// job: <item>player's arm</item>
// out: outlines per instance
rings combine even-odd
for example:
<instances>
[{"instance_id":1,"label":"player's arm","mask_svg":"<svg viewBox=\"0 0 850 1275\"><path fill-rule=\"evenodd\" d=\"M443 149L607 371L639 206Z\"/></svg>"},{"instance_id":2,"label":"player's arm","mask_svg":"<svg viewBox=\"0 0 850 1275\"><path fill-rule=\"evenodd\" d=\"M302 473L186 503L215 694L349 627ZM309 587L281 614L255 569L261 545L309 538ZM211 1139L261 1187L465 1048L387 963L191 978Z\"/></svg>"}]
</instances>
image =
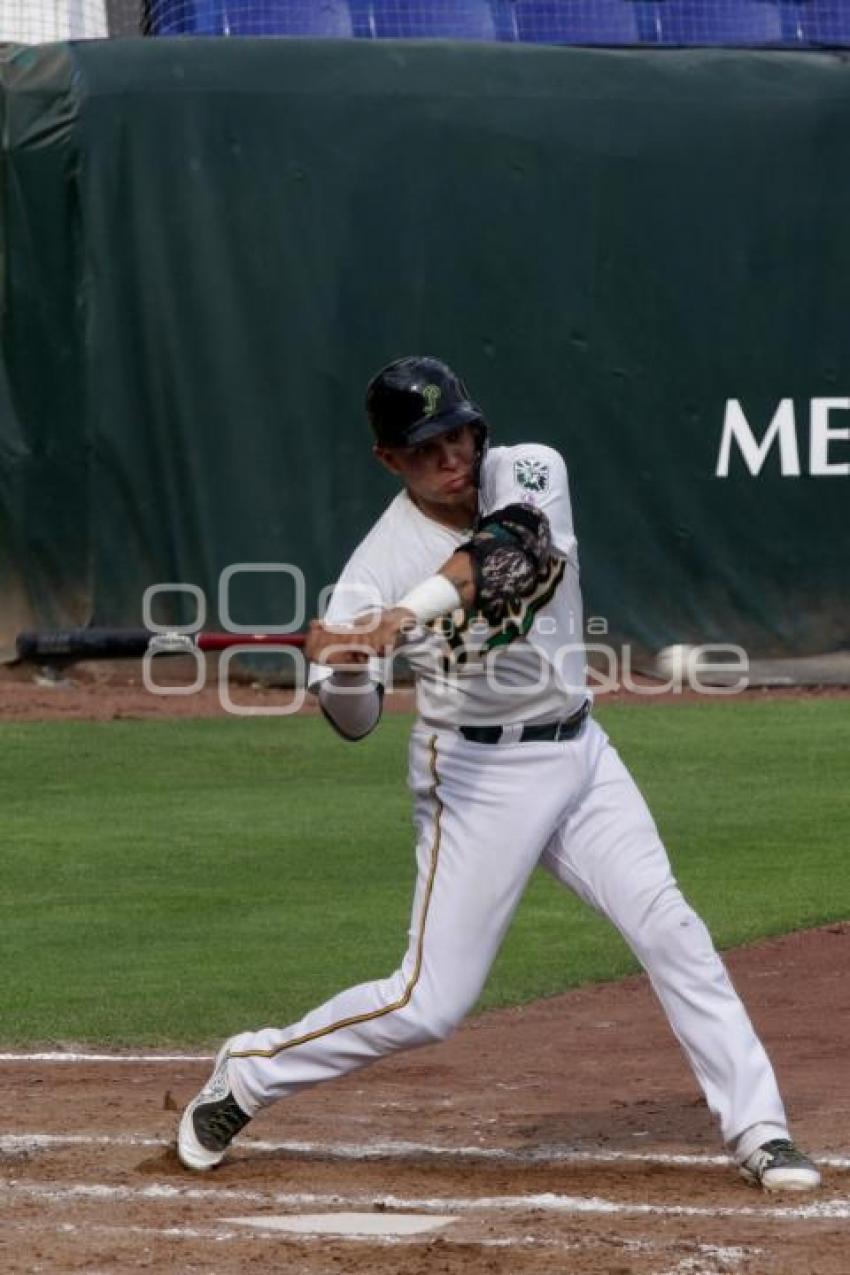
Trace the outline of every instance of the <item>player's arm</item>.
<instances>
[{"instance_id":1,"label":"player's arm","mask_svg":"<svg viewBox=\"0 0 850 1275\"><path fill-rule=\"evenodd\" d=\"M394 632L404 633L406 627L424 624L460 608L481 613L491 623L499 623L510 606L531 593L546 573L553 552L548 516L544 511L525 504L511 503L495 510L482 518L475 532L433 576L414 589L391 610L382 614L378 640L391 639Z\"/></svg>"},{"instance_id":2,"label":"player's arm","mask_svg":"<svg viewBox=\"0 0 850 1275\"><path fill-rule=\"evenodd\" d=\"M341 737L351 742L359 741L372 732L378 724L382 715L384 686L372 679L368 669L338 670L320 684L317 693L320 708L325 718Z\"/></svg>"},{"instance_id":3,"label":"player's arm","mask_svg":"<svg viewBox=\"0 0 850 1275\"><path fill-rule=\"evenodd\" d=\"M499 450L485 477L485 509L500 510L509 505L517 504L543 512L548 520L552 553L561 558L575 556L577 545L574 530L566 463L559 452L549 446L538 444L526 444Z\"/></svg>"},{"instance_id":4,"label":"player's arm","mask_svg":"<svg viewBox=\"0 0 850 1275\"><path fill-rule=\"evenodd\" d=\"M309 625L303 651L310 663L307 680L308 688L316 697L324 717L340 736L349 741L357 741L366 737L379 723L382 713L384 690L380 663L365 652L349 650L352 629L357 613L365 609L372 613L381 606L377 582L352 571L348 565L336 587L324 621L314 620Z\"/></svg>"},{"instance_id":5,"label":"player's arm","mask_svg":"<svg viewBox=\"0 0 850 1275\"><path fill-rule=\"evenodd\" d=\"M511 606L532 592L547 570L553 553L548 517L544 511L522 504L509 504L488 514L471 537L435 573L408 592L394 607L370 613L344 628L325 626L315 636L316 648L324 662L345 668L364 664L373 654L384 655L396 648L407 634L415 635L421 626L459 609L480 611L490 623L499 624Z\"/></svg>"},{"instance_id":6,"label":"player's arm","mask_svg":"<svg viewBox=\"0 0 850 1275\"><path fill-rule=\"evenodd\" d=\"M480 611L491 624L500 624L509 608L530 595L550 571L553 557L575 559L576 549L566 465L560 454L546 445L530 444L508 449L486 477L486 513L474 534L439 570L437 574L414 589L392 609L382 612L379 625L372 624L375 651L396 646L411 622L409 611L417 625L427 623L462 606L467 611Z\"/></svg>"},{"instance_id":7,"label":"player's arm","mask_svg":"<svg viewBox=\"0 0 850 1275\"><path fill-rule=\"evenodd\" d=\"M469 556L473 572L475 608L492 625L500 624L510 610L532 595L549 571L553 553L550 524L546 512L528 505L516 503L506 505L491 512L482 519L476 532L463 548Z\"/></svg>"},{"instance_id":8,"label":"player's arm","mask_svg":"<svg viewBox=\"0 0 850 1275\"><path fill-rule=\"evenodd\" d=\"M304 649L306 657L311 661L308 685L317 698L324 717L342 738L353 742L364 738L374 730L381 718L384 688L369 666L368 655L360 651L350 652L345 645L351 640L351 627L331 626L315 620L309 626Z\"/></svg>"},{"instance_id":9,"label":"player's arm","mask_svg":"<svg viewBox=\"0 0 850 1275\"><path fill-rule=\"evenodd\" d=\"M479 538L475 536L457 551L434 574L409 591L395 606L386 609L376 605L379 596L376 586L356 583L343 573L325 620L312 620L305 639L304 654L311 663L307 686L317 697L324 716L342 737L353 742L366 737L377 725L382 714L383 687L376 673L381 657L388 657L407 635L416 635L424 624L455 610L472 608L476 601L476 580L480 573L472 552ZM361 591L365 588L374 594L373 602L356 599L362 611L351 620L338 618L348 609L340 600L346 592ZM493 539L493 531L484 531L481 538L482 544Z\"/></svg>"},{"instance_id":10,"label":"player's arm","mask_svg":"<svg viewBox=\"0 0 850 1275\"><path fill-rule=\"evenodd\" d=\"M453 554L436 573L409 591L395 606L383 609L375 608L345 624L314 621L310 626L305 643L305 652L309 659L348 674L364 666L376 655L383 655L395 649L407 634L412 634L421 626L442 615L473 604L475 596L475 576L472 562L465 545Z\"/></svg>"}]
</instances>

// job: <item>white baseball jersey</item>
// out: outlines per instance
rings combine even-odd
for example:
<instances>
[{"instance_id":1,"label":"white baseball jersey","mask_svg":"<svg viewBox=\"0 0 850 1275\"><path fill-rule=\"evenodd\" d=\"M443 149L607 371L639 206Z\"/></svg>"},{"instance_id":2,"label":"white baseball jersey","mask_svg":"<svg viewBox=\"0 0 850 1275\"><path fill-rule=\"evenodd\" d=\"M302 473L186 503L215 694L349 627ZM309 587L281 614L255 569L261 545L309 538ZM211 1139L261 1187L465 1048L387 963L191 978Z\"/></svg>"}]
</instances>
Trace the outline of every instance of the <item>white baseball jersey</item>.
<instances>
[{"instance_id":1,"label":"white baseball jersey","mask_svg":"<svg viewBox=\"0 0 850 1275\"><path fill-rule=\"evenodd\" d=\"M498 628L480 619L471 623L459 609L448 626L438 621L426 628L418 640L404 644L404 653L416 677L418 713L428 726L487 725L550 721L566 718L587 698L577 543L574 533L566 467L561 456L548 446L529 444L489 449L481 466L479 509L484 515L510 504L527 503L547 513L555 556L548 572L531 597ZM348 622L364 610L393 607L410 589L438 570L473 532L448 528L422 513L405 490L397 496L353 554L339 578L325 619L330 623ZM333 671L327 666L311 665L309 683L312 690ZM382 661L373 662L374 677L385 682L388 670Z\"/></svg>"}]
</instances>

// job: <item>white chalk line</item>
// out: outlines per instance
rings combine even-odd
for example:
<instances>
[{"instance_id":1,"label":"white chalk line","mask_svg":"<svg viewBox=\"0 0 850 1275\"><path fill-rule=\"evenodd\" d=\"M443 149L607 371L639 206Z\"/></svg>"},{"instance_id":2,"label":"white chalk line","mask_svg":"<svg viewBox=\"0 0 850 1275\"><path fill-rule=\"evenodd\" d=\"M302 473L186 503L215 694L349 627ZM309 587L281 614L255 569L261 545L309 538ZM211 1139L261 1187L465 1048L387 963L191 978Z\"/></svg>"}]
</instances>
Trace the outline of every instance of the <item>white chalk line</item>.
<instances>
[{"instance_id":1,"label":"white chalk line","mask_svg":"<svg viewBox=\"0 0 850 1275\"><path fill-rule=\"evenodd\" d=\"M168 1139L131 1134L119 1135L88 1135L66 1134L27 1133L0 1135L0 1154L14 1155L31 1151L68 1148L80 1146L102 1146L161 1147L168 1145Z\"/></svg>"},{"instance_id":2,"label":"white chalk line","mask_svg":"<svg viewBox=\"0 0 850 1275\"><path fill-rule=\"evenodd\" d=\"M726 1217L786 1220L827 1220L850 1219L850 1198L835 1198L797 1206L714 1206L676 1205L615 1201L596 1196L586 1197L547 1192L538 1194L471 1197L401 1197L390 1194L378 1196L381 1207L405 1211L469 1213L482 1212L519 1212L536 1211L567 1214L618 1214L681 1217ZM0 1181L0 1197L25 1196L56 1203L69 1200L100 1202L137 1202L141 1201L227 1203L238 1201L297 1209L338 1209L343 1207L366 1211L375 1208L376 1196L305 1193L271 1193L239 1188L207 1188L159 1184L137 1187L102 1184L76 1184L62 1187L12 1180Z\"/></svg>"},{"instance_id":3,"label":"white chalk line","mask_svg":"<svg viewBox=\"0 0 850 1275\"><path fill-rule=\"evenodd\" d=\"M730 1157L720 1154L687 1153L675 1154L607 1150L582 1150L566 1148L535 1148L523 1151L473 1146L452 1146L397 1140L365 1144L283 1140L244 1139L239 1145L241 1151L278 1152L345 1160L404 1159L419 1156L453 1159L457 1158L520 1164L621 1163L652 1164L687 1167L729 1167L733 1163ZM33 1151L90 1146L121 1146L147 1148L165 1148L174 1144L174 1139L131 1134L70 1134L25 1133L0 1135L0 1153L12 1156ZM817 1163L826 1168L850 1169L850 1156L817 1155Z\"/></svg>"}]
</instances>

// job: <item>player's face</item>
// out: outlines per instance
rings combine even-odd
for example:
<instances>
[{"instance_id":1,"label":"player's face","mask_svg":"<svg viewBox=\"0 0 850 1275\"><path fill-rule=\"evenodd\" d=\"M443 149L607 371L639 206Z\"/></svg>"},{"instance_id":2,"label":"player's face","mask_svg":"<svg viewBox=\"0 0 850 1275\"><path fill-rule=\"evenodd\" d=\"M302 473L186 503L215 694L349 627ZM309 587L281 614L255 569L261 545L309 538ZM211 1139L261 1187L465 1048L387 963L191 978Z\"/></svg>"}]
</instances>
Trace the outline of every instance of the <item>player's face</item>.
<instances>
[{"instance_id":1,"label":"player's face","mask_svg":"<svg viewBox=\"0 0 850 1275\"><path fill-rule=\"evenodd\" d=\"M409 448L376 448L375 453L384 465L404 482L413 497L429 506L450 508L467 508L475 499L473 475L476 446L476 437L471 425L462 425L423 443Z\"/></svg>"}]
</instances>

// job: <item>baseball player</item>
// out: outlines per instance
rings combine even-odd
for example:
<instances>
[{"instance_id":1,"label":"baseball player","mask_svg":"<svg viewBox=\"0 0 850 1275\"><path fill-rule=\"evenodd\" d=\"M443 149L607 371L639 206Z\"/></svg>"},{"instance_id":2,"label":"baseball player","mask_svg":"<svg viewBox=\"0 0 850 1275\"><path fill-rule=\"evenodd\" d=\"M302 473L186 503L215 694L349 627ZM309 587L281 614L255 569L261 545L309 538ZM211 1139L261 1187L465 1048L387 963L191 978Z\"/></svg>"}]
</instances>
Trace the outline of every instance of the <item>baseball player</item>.
<instances>
[{"instance_id":1,"label":"baseball player","mask_svg":"<svg viewBox=\"0 0 850 1275\"><path fill-rule=\"evenodd\" d=\"M388 661L401 645L416 677L418 717L410 740L409 781L413 796L418 870L407 951L390 977L348 988L295 1023L236 1034L220 1048L211 1077L185 1110L179 1126L178 1153L185 1167L203 1171L220 1163L233 1137L266 1105L398 1051L446 1038L475 1004L530 874L538 863L613 922L643 965L744 1178L769 1190L808 1190L820 1185L819 1169L793 1144L772 1068L703 923L681 894L644 799L600 726L594 721L586 685L579 567L565 464L558 452L536 444L490 448L485 418L456 374L437 358L402 357L382 370L369 385L366 403L378 460L401 481L402 489L355 551L339 579L325 620L312 622L307 640L311 685L328 720L345 739L363 739L379 722Z\"/></svg>"}]
</instances>

